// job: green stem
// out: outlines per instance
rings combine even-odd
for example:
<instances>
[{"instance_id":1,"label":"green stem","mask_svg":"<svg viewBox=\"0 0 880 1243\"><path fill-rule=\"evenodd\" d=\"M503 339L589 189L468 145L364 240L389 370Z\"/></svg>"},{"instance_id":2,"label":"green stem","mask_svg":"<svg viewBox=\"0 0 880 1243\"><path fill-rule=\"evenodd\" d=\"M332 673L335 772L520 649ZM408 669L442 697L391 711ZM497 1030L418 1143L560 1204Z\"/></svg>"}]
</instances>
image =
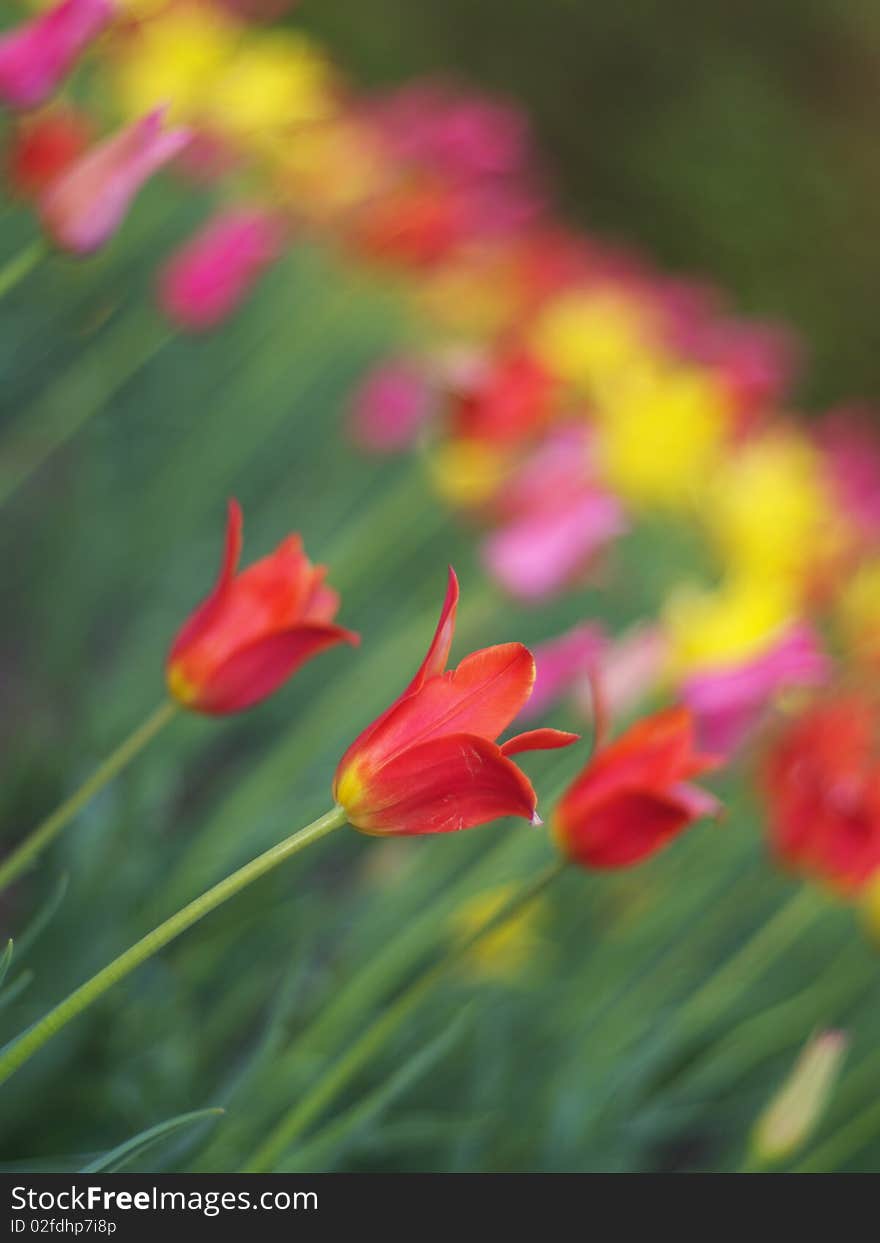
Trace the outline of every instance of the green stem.
<instances>
[{"instance_id":1,"label":"green stem","mask_svg":"<svg viewBox=\"0 0 880 1243\"><path fill-rule=\"evenodd\" d=\"M135 758L173 717L178 710L177 705L170 699L163 701L110 755L83 784L38 825L0 865L0 891L17 879L33 862L39 854L95 796Z\"/></svg>"},{"instance_id":2,"label":"green stem","mask_svg":"<svg viewBox=\"0 0 880 1243\"><path fill-rule=\"evenodd\" d=\"M346 823L345 811L335 805L329 812L261 854L192 901L156 927L73 992L0 1052L0 1083L4 1082L66 1025L81 1014L111 988L189 928L246 887L303 849Z\"/></svg>"},{"instance_id":3,"label":"green stem","mask_svg":"<svg viewBox=\"0 0 880 1243\"><path fill-rule=\"evenodd\" d=\"M102 350L98 360L89 351L23 414L2 444L3 463L0 472L0 504L4 503L39 470L53 452L64 444L121 389L128 380L149 361L170 338L171 332L163 325L158 325L153 314L147 320L141 311L123 318L107 332L109 348Z\"/></svg>"},{"instance_id":4,"label":"green stem","mask_svg":"<svg viewBox=\"0 0 880 1243\"><path fill-rule=\"evenodd\" d=\"M0 299L8 293L30 273L47 253L48 249L45 239L40 237L36 239L6 262L0 270Z\"/></svg>"},{"instance_id":5,"label":"green stem","mask_svg":"<svg viewBox=\"0 0 880 1243\"><path fill-rule=\"evenodd\" d=\"M272 1167L310 1124L340 1093L448 970L469 953L480 941L516 915L542 893L566 868L566 860L558 859L515 894L496 914L466 939L456 943L441 960L420 975L360 1036L314 1085L281 1119L243 1168L246 1173L261 1172Z\"/></svg>"}]
</instances>

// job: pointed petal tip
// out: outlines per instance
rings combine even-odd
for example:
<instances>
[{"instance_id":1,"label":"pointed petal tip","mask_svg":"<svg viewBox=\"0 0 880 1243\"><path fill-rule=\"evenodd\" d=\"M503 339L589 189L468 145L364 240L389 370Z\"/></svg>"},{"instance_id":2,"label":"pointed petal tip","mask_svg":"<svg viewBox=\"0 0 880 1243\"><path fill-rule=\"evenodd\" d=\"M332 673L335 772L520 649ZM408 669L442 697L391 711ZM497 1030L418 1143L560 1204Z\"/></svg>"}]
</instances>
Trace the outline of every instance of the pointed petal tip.
<instances>
[{"instance_id":1,"label":"pointed petal tip","mask_svg":"<svg viewBox=\"0 0 880 1243\"><path fill-rule=\"evenodd\" d=\"M572 745L580 739L580 735L550 728L538 728L513 737L501 745L502 754L509 756L526 751L549 749L555 749Z\"/></svg>"},{"instance_id":2,"label":"pointed petal tip","mask_svg":"<svg viewBox=\"0 0 880 1243\"><path fill-rule=\"evenodd\" d=\"M531 817L530 823L532 827L542 827L545 823L536 808Z\"/></svg>"}]
</instances>

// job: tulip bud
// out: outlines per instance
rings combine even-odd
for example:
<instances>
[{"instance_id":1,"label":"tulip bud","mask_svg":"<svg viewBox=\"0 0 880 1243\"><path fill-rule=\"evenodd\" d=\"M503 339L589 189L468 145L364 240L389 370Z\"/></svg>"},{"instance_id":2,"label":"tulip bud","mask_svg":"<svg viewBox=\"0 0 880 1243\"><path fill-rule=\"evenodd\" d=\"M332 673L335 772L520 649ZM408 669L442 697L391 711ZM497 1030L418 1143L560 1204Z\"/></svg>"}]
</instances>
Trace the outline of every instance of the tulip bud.
<instances>
[{"instance_id":1,"label":"tulip bud","mask_svg":"<svg viewBox=\"0 0 880 1243\"><path fill-rule=\"evenodd\" d=\"M136 193L153 173L177 155L190 140L190 131L184 128L162 130L165 107L160 107L93 147L54 182L41 199L40 212L43 225L53 242L61 249L77 255L88 255L103 246L119 228Z\"/></svg>"},{"instance_id":2,"label":"tulip bud","mask_svg":"<svg viewBox=\"0 0 880 1243\"><path fill-rule=\"evenodd\" d=\"M769 1102L753 1129L750 1146L753 1164L760 1166L778 1164L788 1160L807 1142L822 1117L839 1074L848 1043L845 1032L829 1030L812 1037L804 1048L786 1081Z\"/></svg>"},{"instance_id":3,"label":"tulip bud","mask_svg":"<svg viewBox=\"0 0 880 1243\"><path fill-rule=\"evenodd\" d=\"M108 24L113 16L113 7L108 0L63 0L60 4L22 25L16 30L0 38L0 102L10 107L24 109L37 107L52 95L67 75L84 49Z\"/></svg>"},{"instance_id":4,"label":"tulip bud","mask_svg":"<svg viewBox=\"0 0 880 1243\"><path fill-rule=\"evenodd\" d=\"M247 710L273 693L307 661L340 642L359 644L359 636L332 623L340 602L338 594L324 582L325 567L313 565L305 554L299 535L289 535L273 553L239 572L238 565L242 543L242 512L237 502L230 501L225 546L220 573L212 592L183 625L172 645L167 662L168 691L185 708L213 716Z\"/></svg>"},{"instance_id":5,"label":"tulip bud","mask_svg":"<svg viewBox=\"0 0 880 1243\"><path fill-rule=\"evenodd\" d=\"M264 271L279 255L282 243L281 227L277 219L253 207L223 212L210 221L199 234L173 255L161 274L159 284L159 302L164 312L175 325L185 330L196 331L212 328L230 315Z\"/></svg>"}]
</instances>

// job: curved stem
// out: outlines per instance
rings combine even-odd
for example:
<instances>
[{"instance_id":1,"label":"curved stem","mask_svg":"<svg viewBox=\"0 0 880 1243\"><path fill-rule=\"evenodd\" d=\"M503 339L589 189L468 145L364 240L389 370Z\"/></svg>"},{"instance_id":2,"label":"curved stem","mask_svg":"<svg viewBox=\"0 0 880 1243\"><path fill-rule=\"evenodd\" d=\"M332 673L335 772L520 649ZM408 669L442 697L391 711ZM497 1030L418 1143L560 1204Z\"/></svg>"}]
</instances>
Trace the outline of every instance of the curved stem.
<instances>
[{"instance_id":1,"label":"curved stem","mask_svg":"<svg viewBox=\"0 0 880 1243\"><path fill-rule=\"evenodd\" d=\"M542 893L565 870L567 860L558 859L515 894L497 913L466 939L456 943L445 956L423 973L378 1017L295 1105L282 1118L242 1169L251 1174L271 1168L321 1111L334 1100L355 1075L449 969L469 953L480 941L516 915Z\"/></svg>"},{"instance_id":2,"label":"curved stem","mask_svg":"<svg viewBox=\"0 0 880 1243\"><path fill-rule=\"evenodd\" d=\"M198 897L160 924L82 985L0 1052L0 1083L4 1082L58 1032L87 1009L108 990L197 922L246 887L298 852L346 823L345 811L335 805L329 812L255 858Z\"/></svg>"},{"instance_id":3,"label":"curved stem","mask_svg":"<svg viewBox=\"0 0 880 1243\"><path fill-rule=\"evenodd\" d=\"M78 813L98 793L134 759L173 717L179 709L171 699L162 702L110 755L83 784L38 825L0 865L0 891L19 877L34 861L38 855Z\"/></svg>"},{"instance_id":4,"label":"curved stem","mask_svg":"<svg viewBox=\"0 0 880 1243\"><path fill-rule=\"evenodd\" d=\"M42 237L38 237L6 262L0 270L0 299L9 292L32 271L48 251L47 243Z\"/></svg>"}]
</instances>

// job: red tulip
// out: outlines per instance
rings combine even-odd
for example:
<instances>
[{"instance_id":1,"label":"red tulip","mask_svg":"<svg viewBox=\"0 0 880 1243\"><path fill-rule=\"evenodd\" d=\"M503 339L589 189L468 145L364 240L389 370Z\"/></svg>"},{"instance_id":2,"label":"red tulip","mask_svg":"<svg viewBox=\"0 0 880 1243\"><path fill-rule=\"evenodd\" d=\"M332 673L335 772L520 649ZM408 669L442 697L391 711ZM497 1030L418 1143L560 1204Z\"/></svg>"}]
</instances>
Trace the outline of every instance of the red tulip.
<instances>
[{"instance_id":1,"label":"red tulip","mask_svg":"<svg viewBox=\"0 0 880 1243\"><path fill-rule=\"evenodd\" d=\"M689 779L717 766L719 759L695 752L693 722L687 709L675 708L658 713L632 727L615 742L600 748L557 805L553 827L561 850L574 862L586 867L606 869L630 866L657 852L696 819L719 813L720 805L712 795L688 783Z\"/></svg>"},{"instance_id":2,"label":"red tulip","mask_svg":"<svg viewBox=\"0 0 880 1243\"><path fill-rule=\"evenodd\" d=\"M539 729L517 736L498 746L495 740L509 725L530 696L535 675L534 657L521 643L509 643L483 649L466 657L455 670L445 671L452 640L459 592L457 579L451 568L446 599L428 654L405 692L353 742L342 758L336 772L333 793L353 826L369 834L410 835L445 832L468 828L511 814L537 823L536 795L529 781L509 757L521 751L562 747L574 742L578 736L551 729Z\"/></svg>"},{"instance_id":3,"label":"red tulip","mask_svg":"<svg viewBox=\"0 0 880 1243\"><path fill-rule=\"evenodd\" d=\"M230 501L224 560L214 590L183 626L171 648L167 663L167 676L170 693L186 708L209 714L226 714L249 708L270 695L304 663L323 650L343 641L358 645L359 636L331 623L339 607L339 595L324 583L325 567L313 566L304 553L300 536L291 534L274 552L236 575L242 540L242 513L237 501Z\"/></svg>"},{"instance_id":4,"label":"red tulip","mask_svg":"<svg viewBox=\"0 0 880 1243\"><path fill-rule=\"evenodd\" d=\"M770 751L764 768L764 784L770 812L770 837L778 858L795 870L818 877L845 894L855 894L880 872L880 767L876 707L866 696L850 693L819 702L787 724Z\"/></svg>"}]
</instances>

